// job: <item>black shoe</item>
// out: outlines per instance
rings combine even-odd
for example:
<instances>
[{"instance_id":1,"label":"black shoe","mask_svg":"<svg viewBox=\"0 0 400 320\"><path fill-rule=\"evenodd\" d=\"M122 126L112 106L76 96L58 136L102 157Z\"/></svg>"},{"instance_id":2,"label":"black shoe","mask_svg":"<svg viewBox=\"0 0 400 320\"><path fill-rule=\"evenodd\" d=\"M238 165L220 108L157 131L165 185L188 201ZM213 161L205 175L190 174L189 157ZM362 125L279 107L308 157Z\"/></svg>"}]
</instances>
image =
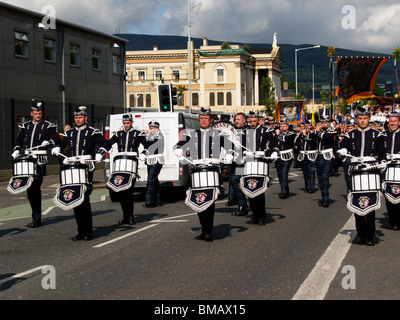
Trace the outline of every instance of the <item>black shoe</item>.
<instances>
[{"instance_id":1,"label":"black shoe","mask_svg":"<svg viewBox=\"0 0 400 320\"><path fill-rule=\"evenodd\" d=\"M71 239L74 241L79 241L84 239L84 236L80 234L78 234Z\"/></svg>"},{"instance_id":2,"label":"black shoe","mask_svg":"<svg viewBox=\"0 0 400 320\"><path fill-rule=\"evenodd\" d=\"M265 221L264 220L260 220L258 224L261 226L265 225Z\"/></svg>"},{"instance_id":3,"label":"black shoe","mask_svg":"<svg viewBox=\"0 0 400 320\"><path fill-rule=\"evenodd\" d=\"M204 240L205 238L205 233L202 232L199 236L196 237L197 240Z\"/></svg>"},{"instance_id":4,"label":"black shoe","mask_svg":"<svg viewBox=\"0 0 400 320\"><path fill-rule=\"evenodd\" d=\"M228 200L225 204L225 206L233 206L237 205L237 202Z\"/></svg>"},{"instance_id":5,"label":"black shoe","mask_svg":"<svg viewBox=\"0 0 400 320\"><path fill-rule=\"evenodd\" d=\"M322 206L325 207L329 207L329 201L322 201Z\"/></svg>"},{"instance_id":6,"label":"black shoe","mask_svg":"<svg viewBox=\"0 0 400 320\"><path fill-rule=\"evenodd\" d=\"M281 199L285 199L289 197L289 194L287 193L285 194L280 194L279 197Z\"/></svg>"},{"instance_id":7,"label":"black shoe","mask_svg":"<svg viewBox=\"0 0 400 320\"><path fill-rule=\"evenodd\" d=\"M157 203L156 206L163 206L163 203L159 202L161 203Z\"/></svg>"},{"instance_id":8,"label":"black shoe","mask_svg":"<svg viewBox=\"0 0 400 320\"><path fill-rule=\"evenodd\" d=\"M83 239L84 241L88 241L93 240L93 235L85 235Z\"/></svg>"},{"instance_id":9,"label":"black shoe","mask_svg":"<svg viewBox=\"0 0 400 320\"><path fill-rule=\"evenodd\" d=\"M27 226L31 228L37 228L41 226L41 222L39 221L34 221L30 222Z\"/></svg>"},{"instance_id":10,"label":"black shoe","mask_svg":"<svg viewBox=\"0 0 400 320\"><path fill-rule=\"evenodd\" d=\"M316 192L316 190L314 189L310 189L308 190L307 191L307 192L312 194Z\"/></svg>"},{"instance_id":11,"label":"black shoe","mask_svg":"<svg viewBox=\"0 0 400 320\"><path fill-rule=\"evenodd\" d=\"M399 226L395 225L389 227L391 228L389 229L394 230L400 230Z\"/></svg>"},{"instance_id":12,"label":"black shoe","mask_svg":"<svg viewBox=\"0 0 400 320\"><path fill-rule=\"evenodd\" d=\"M143 204L142 206L145 208L153 208L157 206L154 204Z\"/></svg>"},{"instance_id":13,"label":"black shoe","mask_svg":"<svg viewBox=\"0 0 400 320\"><path fill-rule=\"evenodd\" d=\"M247 207L242 206L238 208L239 209L231 214L234 216L244 216L248 214L248 212Z\"/></svg>"},{"instance_id":14,"label":"black shoe","mask_svg":"<svg viewBox=\"0 0 400 320\"><path fill-rule=\"evenodd\" d=\"M213 237L212 234L205 234L204 236L204 240L208 242L209 242L213 241Z\"/></svg>"},{"instance_id":15,"label":"black shoe","mask_svg":"<svg viewBox=\"0 0 400 320\"><path fill-rule=\"evenodd\" d=\"M368 246L374 246L375 244L373 240L367 240L365 244Z\"/></svg>"},{"instance_id":16,"label":"black shoe","mask_svg":"<svg viewBox=\"0 0 400 320\"><path fill-rule=\"evenodd\" d=\"M360 245L363 245L367 243L365 242L367 242L365 238L360 238L362 237L358 238L357 242L356 243Z\"/></svg>"},{"instance_id":17,"label":"black shoe","mask_svg":"<svg viewBox=\"0 0 400 320\"><path fill-rule=\"evenodd\" d=\"M118 225L128 224L129 223L128 219L123 219L118 221Z\"/></svg>"},{"instance_id":18,"label":"black shoe","mask_svg":"<svg viewBox=\"0 0 400 320\"><path fill-rule=\"evenodd\" d=\"M249 222L254 225L258 225L260 222L260 220L253 220L253 219Z\"/></svg>"},{"instance_id":19,"label":"black shoe","mask_svg":"<svg viewBox=\"0 0 400 320\"><path fill-rule=\"evenodd\" d=\"M129 218L128 224L131 225L135 225L136 224L136 220L132 217L133 218Z\"/></svg>"}]
</instances>

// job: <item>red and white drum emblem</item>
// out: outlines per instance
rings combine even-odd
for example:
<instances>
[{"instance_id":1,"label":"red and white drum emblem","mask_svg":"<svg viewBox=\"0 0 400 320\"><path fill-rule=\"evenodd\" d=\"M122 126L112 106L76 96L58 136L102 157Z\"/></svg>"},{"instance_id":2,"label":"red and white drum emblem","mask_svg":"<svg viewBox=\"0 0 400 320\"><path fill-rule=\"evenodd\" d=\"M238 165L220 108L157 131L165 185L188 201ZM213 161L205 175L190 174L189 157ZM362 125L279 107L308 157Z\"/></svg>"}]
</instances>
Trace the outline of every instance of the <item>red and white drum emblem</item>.
<instances>
[{"instance_id":1,"label":"red and white drum emblem","mask_svg":"<svg viewBox=\"0 0 400 320\"><path fill-rule=\"evenodd\" d=\"M121 185L124 179L122 176L115 176L114 179L114 184L117 186Z\"/></svg>"},{"instance_id":2,"label":"red and white drum emblem","mask_svg":"<svg viewBox=\"0 0 400 320\"><path fill-rule=\"evenodd\" d=\"M366 196L363 196L359 198L358 201L360 208L364 209L364 208L368 207L370 200L371 199Z\"/></svg>"},{"instance_id":3,"label":"red and white drum emblem","mask_svg":"<svg viewBox=\"0 0 400 320\"><path fill-rule=\"evenodd\" d=\"M15 179L13 183L13 187L16 188L20 187L20 186L22 182L22 180L20 179Z\"/></svg>"},{"instance_id":4,"label":"red and white drum emblem","mask_svg":"<svg viewBox=\"0 0 400 320\"><path fill-rule=\"evenodd\" d=\"M200 193L195 194L196 203L199 204L205 203L204 202L206 199L206 195L207 197L206 193L202 192Z\"/></svg>"},{"instance_id":5,"label":"red and white drum emblem","mask_svg":"<svg viewBox=\"0 0 400 320\"><path fill-rule=\"evenodd\" d=\"M64 189L63 196L64 200L66 201L70 201L72 199L74 191L70 189L66 189L65 191Z\"/></svg>"},{"instance_id":6,"label":"red and white drum emblem","mask_svg":"<svg viewBox=\"0 0 400 320\"><path fill-rule=\"evenodd\" d=\"M392 185L391 188L392 193L396 195L400 194L400 186L398 185Z\"/></svg>"},{"instance_id":7,"label":"red and white drum emblem","mask_svg":"<svg viewBox=\"0 0 400 320\"><path fill-rule=\"evenodd\" d=\"M259 182L255 179L251 179L247 182L248 184L248 188L252 190L256 188L258 183Z\"/></svg>"}]
</instances>

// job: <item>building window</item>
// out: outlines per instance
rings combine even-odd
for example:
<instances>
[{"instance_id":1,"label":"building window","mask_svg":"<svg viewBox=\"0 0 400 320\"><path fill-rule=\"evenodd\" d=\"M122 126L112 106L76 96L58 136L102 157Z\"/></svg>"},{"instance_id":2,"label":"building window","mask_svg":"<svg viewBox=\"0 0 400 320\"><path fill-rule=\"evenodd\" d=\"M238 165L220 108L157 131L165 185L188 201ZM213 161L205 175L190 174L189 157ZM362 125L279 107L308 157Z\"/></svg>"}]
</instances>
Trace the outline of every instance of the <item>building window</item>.
<instances>
[{"instance_id":1,"label":"building window","mask_svg":"<svg viewBox=\"0 0 400 320\"><path fill-rule=\"evenodd\" d=\"M17 31L13 34L15 34L15 54L16 56L21 57L28 58L28 44L29 40L28 38L28 34L23 32L17 32Z\"/></svg>"},{"instance_id":2,"label":"building window","mask_svg":"<svg viewBox=\"0 0 400 320\"><path fill-rule=\"evenodd\" d=\"M151 94L146 94L146 107L149 108L151 107Z\"/></svg>"},{"instance_id":3,"label":"building window","mask_svg":"<svg viewBox=\"0 0 400 320\"><path fill-rule=\"evenodd\" d=\"M143 107L144 105L144 101L143 94L137 94L137 107Z\"/></svg>"},{"instance_id":4,"label":"building window","mask_svg":"<svg viewBox=\"0 0 400 320\"><path fill-rule=\"evenodd\" d=\"M231 92L227 92L227 98L226 96L227 103L226 101L227 106L231 106L232 104L232 94Z\"/></svg>"},{"instance_id":5,"label":"building window","mask_svg":"<svg viewBox=\"0 0 400 320\"><path fill-rule=\"evenodd\" d=\"M163 71L161 70L155 70L154 76L155 80L161 81L163 78Z\"/></svg>"},{"instance_id":6,"label":"building window","mask_svg":"<svg viewBox=\"0 0 400 320\"><path fill-rule=\"evenodd\" d=\"M192 96L192 103L194 106L198 106L199 104L199 94L197 93L193 93Z\"/></svg>"},{"instance_id":7,"label":"building window","mask_svg":"<svg viewBox=\"0 0 400 320\"><path fill-rule=\"evenodd\" d=\"M137 73L137 77L139 81L145 81L146 79L146 74L145 70L138 70Z\"/></svg>"},{"instance_id":8,"label":"building window","mask_svg":"<svg viewBox=\"0 0 400 320\"><path fill-rule=\"evenodd\" d=\"M225 83L225 73L226 67L222 64L219 64L214 67L215 72L215 82L218 83Z\"/></svg>"},{"instance_id":9,"label":"building window","mask_svg":"<svg viewBox=\"0 0 400 320\"><path fill-rule=\"evenodd\" d=\"M97 71L101 71L102 67L101 55L101 51L100 50L92 49L92 66L93 70Z\"/></svg>"},{"instance_id":10,"label":"building window","mask_svg":"<svg viewBox=\"0 0 400 320\"><path fill-rule=\"evenodd\" d=\"M210 101L210 106L215 106L215 95L214 93L210 93L209 97Z\"/></svg>"},{"instance_id":11,"label":"building window","mask_svg":"<svg viewBox=\"0 0 400 320\"><path fill-rule=\"evenodd\" d=\"M56 55L55 40L45 38L44 41L44 59L46 62L50 62L55 63L56 61Z\"/></svg>"},{"instance_id":12,"label":"building window","mask_svg":"<svg viewBox=\"0 0 400 320\"><path fill-rule=\"evenodd\" d=\"M135 106L135 100L136 98L134 94L130 94L129 97L129 108L134 108Z\"/></svg>"},{"instance_id":13,"label":"building window","mask_svg":"<svg viewBox=\"0 0 400 320\"><path fill-rule=\"evenodd\" d=\"M76 67L80 67L80 46L78 45L70 44L70 65Z\"/></svg>"},{"instance_id":14,"label":"building window","mask_svg":"<svg viewBox=\"0 0 400 320\"><path fill-rule=\"evenodd\" d=\"M113 55L113 73L116 74L121 74L122 72L121 61L121 57L118 55Z\"/></svg>"},{"instance_id":15,"label":"building window","mask_svg":"<svg viewBox=\"0 0 400 320\"><path fill-rule=\"evenodd\" d=\"M217 104L220 105L224 105L224 93L222 92L218 92L217 95Z\"/></svg>"},{"instance_id":16,"label":"building window","mask_svg":"<svg viewBox=\"0 0 400 320\"><path fill-rule=\"evenodd\" d=\"M180 70L178 69L176 69L172 71L172 76L173 80L179 80L180 78Z\"/></svg>"}]
</instances>

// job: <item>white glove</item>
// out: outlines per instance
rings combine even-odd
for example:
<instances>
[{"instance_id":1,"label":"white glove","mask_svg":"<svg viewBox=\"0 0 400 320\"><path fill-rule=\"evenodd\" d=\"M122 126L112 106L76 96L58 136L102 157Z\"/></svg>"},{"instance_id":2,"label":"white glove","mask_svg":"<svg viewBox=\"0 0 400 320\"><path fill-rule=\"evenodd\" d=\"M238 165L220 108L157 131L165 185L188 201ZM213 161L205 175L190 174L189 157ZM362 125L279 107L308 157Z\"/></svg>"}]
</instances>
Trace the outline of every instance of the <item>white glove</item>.
<instances>
[{"instance_id":1,"label":"white glove","mask_svg":"<svg viewBox=\"0 0 400 320\"><path fill-rule=\"evenodd\" d=\"M41 145L41 147L46 147L51 143L49 141L45 140L44 140Z\"/></svg>"},{"instance_id":2,"label":"white glove","mask_svg":"<svg viewBox=\"0 0 400 320\"><path fill-rule=\"evenodd\" d=\"M69 165L69 159L68 158L64 158L63 163L65 165Z\"/></svg>"},{"instance_id":3,"label":"white glove","mask_svg":"<svg viewBox=\"0 0 400 320\"><path fill-rule=\"evenodd\" d=\"M174 150L174 154L178 157L182 156L183 152L184 151L180 148L178 148Z\"/></svg>"},{"instance_id":4,"label":"white glove","mask_svg":"<svg viewBox=\"0 0 400 320\"><path fill-rule=\"evenodd\" d=\"M52 155L57 156L60 154L60 147L54 147L51 151Z\"/></svg>"},{"instance_id":5,"label":"white glove","mask_svg":"<svg viewBox=\"0 0 400 320\"><path fill-rule=\"evenodd\" d=\"M387 164L384 160L383 162L379 163L377 166L378 169L383 172L384 171L387 169Z\"/></svg>"},{"instance_id":6,"label":"white glove","mask_svg":"<svg viewBox=\"0 0 400 320\"><path fill-rule=\"evenodd\" d=\"M232 162L234 158L232 154L226 154L225 157L226 162L228 163L232 163Z\"/></svg>"},{"instance_id":7,"label":"white glove","mask_svg":"<svg viewBox=\"0 0 400 320\"><path fill-rule=\"evenodd\" d=\"M348 151L346 148L341 148L343 149L340 149L337 151L338 155L343 156L341 157L345 157L347 155Z\"/></svg>"},{"instance_id":8,"label":"white glove","mask_svg":"<svg viewBox=\"0 0 400 320\"><path fill-rule=\"evenodd\" d=\"M141 161L145 161L147 157L145 154L141 153L139 156L139 158Z\"/></svg>"},{"instance_id":9,"label":"white glove","mask_svg":"<svg viewBox=\"0 0 400 320\"><path fill-rule=\"evenodd\" d=\"M12 155L13 159L15 159L19 156L20 152L19 150L15 150L12 154L11 157Z\"/></svg>"},{"instance_id":10,"label":"white glove","mask_svg":"<svg viewBox=\"0 0 400 320\"><path fill-rule=\"evenodd\" d=\"M277 160L279 157L277 152L273 152L270 157L271 157L272 160Z\"/></svg>"},{"instance_id":11,"label":"white glove","mask_svg":"<svg viewBox=\"0 0 400 320\"><path fill-rule=\"evenodd\" d=\"M98 163L102 161L103 156L101 154L97 153L96 152L95 159L97 163L98 161Z\"/></svg>"}]
</instances>

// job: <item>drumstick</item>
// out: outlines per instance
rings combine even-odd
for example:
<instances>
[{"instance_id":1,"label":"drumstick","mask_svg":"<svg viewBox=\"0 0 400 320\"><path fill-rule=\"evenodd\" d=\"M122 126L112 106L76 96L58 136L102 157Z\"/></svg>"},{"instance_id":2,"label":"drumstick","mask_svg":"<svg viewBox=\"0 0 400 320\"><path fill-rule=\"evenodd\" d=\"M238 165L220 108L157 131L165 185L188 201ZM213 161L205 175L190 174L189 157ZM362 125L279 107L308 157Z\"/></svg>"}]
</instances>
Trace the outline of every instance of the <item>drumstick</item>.
<instances>
[{"instance_id":1,"label":"drumstick","mask_svg":"<svg viewBox=\"0 0 400 320\"><path fill-rule=\"evenodd\" d=\"M185 160L193 165L195 164L187 158L181 155L178 157L181 158Z\"/></svg>"}]
</instances>

